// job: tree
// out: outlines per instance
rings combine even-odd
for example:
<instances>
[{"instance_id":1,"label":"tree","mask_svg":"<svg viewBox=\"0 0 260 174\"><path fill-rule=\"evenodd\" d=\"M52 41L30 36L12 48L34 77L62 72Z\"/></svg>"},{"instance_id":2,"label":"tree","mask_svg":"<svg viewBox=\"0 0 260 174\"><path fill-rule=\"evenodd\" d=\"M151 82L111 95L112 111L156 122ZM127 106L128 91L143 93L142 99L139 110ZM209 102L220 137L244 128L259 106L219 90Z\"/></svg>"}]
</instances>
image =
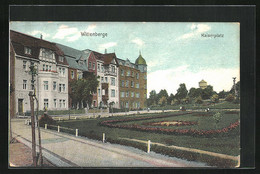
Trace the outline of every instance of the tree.
<instances>
[{"instance_id":1,"label":"tree","mask_svg":"<svg viewBox=\"0 0 260 174\"><path fill-rule=\"evenodd\" d=\"M99 83L96 76L93 74L88 74L88 76L84 78L86 79L81 79L75 80L70 83L71 89L71 90L69 93L70 97L72 98L72 102L74 106L78 105L79 103L79 107L81 107L81 103L83 103L85 104L84 108L87 105L90 106L92 102L93 94L95 93Z\"/></svg>"},{"instance_id":2,"label":"tree","mask_svg":"<svg viewBox=\"0 0 260 174\"><path fill-rule=\"evenodd\" d=\"M231 94L228 94L228 95L225 100L229 102L230 102L234 101L235 97Z\"/></svg>"},{"instance_id":3,"label":"tree","mask_svg":"<svg viewBox=\"0 0 260 174\"><path fill-rule=\"evenodd\" d=\"M218 93L219 98L223 98L222 99L226 97L227 95L227 91L226 93L223 89L222 91Z\"/></svg>"},{"instance_id":4,"label":"tree","mask_svg":"<svg viewBox=\"0 0 260 174\"><path fill-rule=\"evenodd\" d=\"M200 104L204 103L203 102L202 98L201 97L200 95L199 98L198 96L195 100L195 103Z\"/></svg>"},{"instance_id":5,"label":"tree","mask_svg":"<svg viewBox=\"0 0 260 174\"><path fill-rule=\"evenodd\" d=\"M179 89L178 87L177 92L175 96L177 100L178 99L180 102L181 100L182 99L186 98L186 97L188 93L188 89L187 91L185 83L181 83L183 84L180 84Z\"/></svg>"},{"instance_id":6,"label":"tree","mask_svg":"<svg viewBox=\"0 0 260 174\"><path fill-rule=\"evenodd\" d=\"M222 119L223 115L222 113L218 112L217 113L213 115L213 118L215 122L216 130L217 128L217 126L221 119Z\"/></svg>"},{"instance_id":7,"label":"tree","mask_svg":"<svg viewBox=\"0 0 260 174\"><path fill-rule=\"evenodd\" d=\"M211 99L209 98L214 94L213 87L210 85L208 85L207 88L203 89L202 91L202 95L201 96L203 100L207 99Z\"/></svg>"},{"instance_id":8,"label":"tree","mask_svg":"<svg viewBox=\"0 0 260 174\"><path fill-rule=\"evenodd\" d=\"M158 98L155 90L152 90L149 94L149 95L148 102L147 100L149 106L158 104Z\"/></svg>"},{"instance_id":9,"label":"tree","mask_svg":"<svg viewBox=\"0 0 260 174\"><path fill-rule=\"evenodd\" d=\"M211 97L211 101L214 103L217 103L219 100L219 98L217 94L215 94Z\"/></svg>"},{"instance_id":10,"label":"tree","mask_svg":"<svg viewBox=\"0 0 260 174\"><path fill-rule=\"evenodd\" d=\"M201 88L197 88L191 87L193 88L190 88L188 95L191 99L192 99L196 98L202 95L202 89Z\"/></svg>"},{"instance_id":11,"label":"tree","mask_svg":"<svg viewBox=\"0 0 260 174\"><path fill-rule=\"evenodd\" d=\"M167 102L167 100L165 96L162 96L159 101L159 105L161 106L165 106Z\"/></svg>"},{"instance_id":12,"label":"tree","mask_svg":"<svg viewBox=\"0 0 260 174\"><path fill-rule=\"evenodd\" d=\"M171 105L171 104L174 99L175 98L173 94L171 93L169 97L168 96L167 104L170 105Z\"/></svg>"}]
</instances>

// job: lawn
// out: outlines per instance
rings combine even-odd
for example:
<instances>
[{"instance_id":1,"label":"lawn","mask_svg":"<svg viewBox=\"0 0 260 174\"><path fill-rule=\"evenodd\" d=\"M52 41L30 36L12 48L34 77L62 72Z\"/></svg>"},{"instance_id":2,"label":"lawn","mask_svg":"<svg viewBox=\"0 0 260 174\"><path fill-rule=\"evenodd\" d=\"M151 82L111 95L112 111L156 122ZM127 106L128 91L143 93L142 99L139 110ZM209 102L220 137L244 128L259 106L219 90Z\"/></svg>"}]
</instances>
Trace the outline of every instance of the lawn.
<instances>
[{"instance_id":1,"label":"lawn","mask_svg":"<svg viewBox=\"0 0 260 174\"><path fill-rule=\"evenodd\" d=\"M235 112L223 112L223 117L217 125L217 129L213 118L214 112L205 113L201 112L201 113L194 112L189 114L183 115L177 115L184 112L173 112L175 113L152 114L136 115L132 115L119 117L115 117L95 119L76 120L60 121L58 123L61 127L65 127L75 129L79 129L79 135L88 137L94 139L102 140L102 134L105 133L108 141L116 143L118 142L122 143L122 138L126 138L142 140L151 140L151 142L155 142L170 145L193 148L235 156L240 154L239 149L239 144L240 140L239 133L239 125L236 129L230 130L228 133L216 134L209 136L211 137L203 136L179 135L158 133L150 131L144 131L127 129L119 128L113 128L101 125L102 122L111 120L132 119L153 117L150 119L145 119L129 121L119 122L112 123L115 125L135 125L147 127L154 127L168 129L188 129L203 130L222 129L239 120L239 114ZM198 123L194 125L172 126L168 126L156 125L158 126L145 125L146 123L153 122L159 122L162 121L189 121ZM135 146L134 143L124 142L123 144L131 145ZM163 118L155 118L159 116L167 116Z\"/></svg>"}]
</instances>

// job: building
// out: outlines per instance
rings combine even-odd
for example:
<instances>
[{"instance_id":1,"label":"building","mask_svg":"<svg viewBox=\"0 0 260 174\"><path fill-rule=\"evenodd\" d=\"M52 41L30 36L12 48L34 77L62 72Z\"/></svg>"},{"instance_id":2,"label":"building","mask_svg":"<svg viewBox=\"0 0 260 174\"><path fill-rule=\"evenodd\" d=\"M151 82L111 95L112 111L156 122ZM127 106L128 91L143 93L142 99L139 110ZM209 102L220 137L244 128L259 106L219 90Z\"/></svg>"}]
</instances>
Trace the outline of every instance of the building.
<instances>
[{"instance_id":1,"label":"building","mask_svg":"<svg viewBox=\"0 0 260 174\"><path fill-rule=\"evenodd\" d=\"M207 82L203 80L202 79L199 83L199 87L202 89L208 88L207 87Z\"/></svg>"},{"instance_id":2,"label":"building","mask_svg":"<svg viewBox=\"0 0 260 174\"><path fill-rule=\"evenodd\" d=\"M119 63L119 88L120 94L119 98L120 104L120 108L127 108L131 110L142 109L146 107L147 89L147 65L145 60L140 53L139 57L136 59L135 63L131 63L128 59L124 60L122 59L118 59Z\"/></svg>"},{"instance_id":3,"label":"building","mask_svg":"<svg viewBox=\"0 0 260 174\"><path fill-rule=\"evenodd\" d=\"M57 48L55 44L42 39L34 37L21 33L11 30L10 33L10 73L9 80L12 91L10 95L10 113L12 118L16 115L22 115L26 112L30 112L29 92L35 89L36 93L39 103L39 110L43 110L45 108L52 110L64 110L68 109L68 64L61 51ZM37 74L35 78L35 82L32 84L32 77L30 73L30 66L34 66Z\"/></svg>"},{"instance_id":4,"label":"building","mask_svg":"<svg viewBox=\"0 0 260 174\"><path fill-rule=\"evenodd\" d=\"M77 80L83 78L83 77L86 73L88 70L88 59L90 55L90 53L78 50L61 44L56 43L57 47L62 51L67 62L69 66L68 71L68 91L71 92L71 89L70 84L73 80ZM69 108L76 108L83 107L83 103L74 103L73 105L73 102L70 96L69 97Z\"/></svg>"},{"instance_id":5,"label":"building","mask_svg":"<svg viewBox=\"0 0 260 174\"><path fill-rule=\"evenodd\" d=\"M89 57L89 65L92 65L92 68L89 68L89 71L95 71L99 81L99 85L97 89L97 96L95 101L93 98L93 106L98 106L96 107L104 106L108 107L110 103L113 103L113 107L118 108L119 108L119 96L118 75L118 68L119 66L117 58L115 53L107 53L103 54L95 51L87 50L93 52L93 57Z\"/></svg>"}]
</instances>

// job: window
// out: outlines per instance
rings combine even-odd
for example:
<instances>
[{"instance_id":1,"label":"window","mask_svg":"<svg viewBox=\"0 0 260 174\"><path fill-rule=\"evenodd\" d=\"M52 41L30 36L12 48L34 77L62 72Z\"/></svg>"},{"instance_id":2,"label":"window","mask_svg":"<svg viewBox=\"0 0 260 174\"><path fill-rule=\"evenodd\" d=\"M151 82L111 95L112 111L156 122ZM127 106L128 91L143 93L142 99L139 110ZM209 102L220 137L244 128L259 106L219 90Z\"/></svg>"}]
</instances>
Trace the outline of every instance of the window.
<instances>
[{"instance_id":1,"label":"window","mask_svg":"<svg viewBox=\"0 0 260 174\"><path fill-rule=\"evenodd\" d=\"M23 61L23 69L27 70L26 69L26 65L27 61Z\"/></svg>"},{"instance_id":2,"label":"window","mask_svg":"<svg viewBox=\"0 0 260 174\"><path fill-rule=\"evenodd\" d=\"M125 70L121 69L121 76L124 76L124 71Z\"/></svg>"},{"instance_id":3,"label":"window","mask_svg":"<svg viewBox=\"0 0 260 174\"><path fill-rule=\"evenodd\" d=\"M105 81L104 80L104 77L101 77L101 82Z\"/></svg>"},{"instance_id":4,"label":"window","mask_svg":"<svg viewBox=\"0 0 260 174\"><path fill-rule=\"evenodd\" d=\"M44 90L48 90L48 81L44 81Z\"/></svg>"},{"instance_id":5,"label":"window","mask_svg":"<svg viewBox=\"0 0 260 174\"><path fill-rule=\"evenodd\" d=\"M99 73L100 71L100 64L98 64L97 69Z\"/></svg>"},{"instance_id":6,"label":"window","mask_svg":"<svg viewBox=\"0 0 260 174\"><path fill-rule=\"evenodd\" d=\"M129 97L129 91L126 92L126 97Z\"/></svg>"},{"instance_id":7,"label":"window","mask_svg":"<svg viewBox=\"0 0 260 174\"><path fill-rule=\"evenodd\" d=\"M57 85L56 81L53 81L53 90L56 91L56 85Z\"/></svg>"},{"instance_id":8,"label":"window","mask_svg":"<svg viewBox=\"0 0 260 174\"><path fill-rule=\"evenodd\" d=\"M139 83L136 83L136 88L139 88Z\"/></svg>"},{"instance_id":9,"label":"window","mask_svg":"<svg viewBox=\"0 0 260 174\"><path fill-rule=\"evenodd\" d=\"M108 80L106 76L105 79L106 84Z\"/></svg>"},{"instance_id":10,"label":"window","mask_svg":"<svg viewBox=\"0 0 260 174\"><path fill-rule=\"evenodd\" d=\"M98 94L100 97L101 93L101 90L99 88L98 90Z\"/></svg>"},{"instance_id":11,"label":"window","mask_svg":"<svg viewBox=\"0 0 260 174\"><path fill-rule=\"evenodd\" d=\"M130 70L127 71L127 76L130 76L131 74Z\"/></svg>"},{"instance_id":12,"label":"window","mask_svg":"<svg viewBox=\"0 0 260 174\"><path fill-rule=\"evenodd\" d=\"M51 50L43 49L42 52L42 57L49 59L52 59L53 57L53 52Z\"/></svg>"},{"instance_id":13,"label":"window","mask_svg":"<svg viewBox=\"0 0 260 174\"><path fill-rule=\"evenodd\" d=\"M92 69L92 65L91 67L92 63L90 61L89 63L89 67L87 68Z\"/></svg>"},{"instance_id":14,"label":"window","mask_svg":"<svg viewBox=\"0 0 260 174\"><path fill-rule=\"evenodd\" d=\"M51 66L49 66L49 71L51 71Z\"/></svg>"},{"instance_id":15,"label":"window","mask_svg":"<svg viewBox=\"0 0 260 174\"><path fill-rule=\"evenodd\" d=\"M53 101L54 105L54 108L58 107L57 106L57 99L54 99L54 103Z\"/></svg>"},{"instance_id":16,"label":"window","mask_svg":"<svg viewBox=\"0 0 260 174\"><path fill-rule=\"evenodd\" d=\"M44 108L46 108L47 110L48 106L48 99L44 99Z\"/></svg>"},{"instance_id":17,"label":"window","mask_svg":"<svg viewBox=\"0 0 260 174\"><path fill-rule=\"evenodd\" d=\"M115 90L113 88L111 91L111 97L115 97Z\"/></svg>"},{"instance_id":18,"label":"window","mask_svg":"<svg viewBox=\"0 0 260 174\"><path fill-rule=\"evenodd\" d=\"M130 81L126 80L125 85L125 87L128 87L129 82Z\"/></svg>"},{"instance_id":19,"label":"window","mask_svg":"<svg viewBox=\"0 0 260 174\"><path fill-rule=\"evenodd\" d=\"M102 64L101 68L101 72L104 72L104 66Z\"/></svg>"},{"instance_id":20,"label":"window","mask_svg":"<svg viewBox=\"0 0 260 174\"><path fill-rule=\"evenodd\" d=\"M136 79L139 79L139 73L136 73Z\"/></svg>"},{"instance_id":21,"label":"window","mask_svg":"<svg viewBox=\"0 0 260 174\"><path fill-rule=\"evenodd\" d=\"M59 107L62 108L62 100L60 98L59 103Z\"/></svg>"},{"instance_id":22,"label":"window","mask_svg":"<svg viewBox=\"0 0 260 174\"><path fill-rule=\"evenodd\" d=\"M23 89L26 89L27 87L27 80L23 80Z\"/></svg>"},{"instance_id":23,"label":"window","mask_svg":"<svg viewBox=\"0 0 260 174\"><path fill-rule=\"evenodd\" d=\"M131 92L131 97L134 97L134 92Z\"/></svg>"},{"instance_id":24,"label":"window","mask_svg":"<svg viewBox=\"0 0 260 174\"><path fill-rule=\"evenodd\" d=\"M74 79L74 71L72 69L71 74L71 79Z\"/></svg>"},{"instance_id":25,"label":"window","mask_svg":"<svg viewBox=\"0 0 260 174\"><path fill-rule=\"evenodd\" d=\"M46 71L50 70L48 69L48 65L46 65Z\"/></svg>"},{"instance_id":26,"label":"window","mask_svg":"<svg viewBox=\"0 0 260 174\"><path fill-rule=\"evenodd\" d=\"M145 74L144 77L145 81L147 78L147 76Z\"/></svg>"},{"instance_id":27,"label":"window","mask_svg":"<svg viewBox=\"0 0 260 174\"><path fill-rule=\"evenodd\" d=\"M25 54L27 54L31 55L31 49L27 47L25 47Z\"/></svg>"},{"instance_id":28,"label":"window","mask_svg":"<svg viewBox=\"0 0 260 174\"><path fill-rule=\"evenodd\" d=\"M63 84L63 92L65 92L65 84Z\"/></svg>"},{"instance_id":29,"label":"window","mask_svg":"<svg viewBox=\"0 0 260 174\"><path fill-rule=\"evenodd\" d=\"M59 74L62 75L62 68L59 68Z\"/></svg>"},{"instance_id":30,"label":"window","mask_svg":"<svg viewBox=\"0 0 260 174\"><path fill-rule=\"evenodd\" d=\"M43 71L45 71L45 64L43 64Z\"/></svg>"},{"instance_id":31,"label":"window","mask_svg":"<svg viewBox=\"0 0 260 174\"><path fill-rule=\"evenodd\" d=\"M139 98L140 96L140 94L138 93L136 93L136 98Z\"/></svg>"},{"instance_id":32,"label":"window","mask_svg":"<svg viewBox=\"0 0 260 174\"><path fill-rule=\"evenodd\" d=\"M124 87L124 80L121 81L121 86Z\"/></svg>"},{"instance_id":33,"label":"window","mask_svg":"<svg viewBox=\"0 0 260 174\"><path fill-rule=\"evenodd\" d=\"M95 70L95 63L93 61L93 70Z\"/></svg>"},{"instance_id":34,"label":"window","mask_svg":"<svg viewBox=\"0 0 260 174\"><path fill-rule=\"evenodd\" d=\"M64 62L64 57L60 56L59 55L59 60L60 62Z\"/></svg>"},{"instance_id":35,"label":"window","mask_svg":"<svg viewBox=\"0 0 260 174\"><path fill-rule=\"evenodd\" d=\"M59 92L63 91L62 90L62 84L59 84Z\"/></svg>"},{"instance_id":36,"label":"window","mask_svg":"<svg viewBox=\"0 0 260 174\"><path fill-rule=\"evenodd\" d=\"M131 87L134 87L134 81L131 81Z\"/></svg>"},{"instance_id":37,"label":"window","mask_svg":"<svg viewBox=\"0 0 260 174\"><path fill-rule=\"evenodd\" d=\"M115 68L116 67L112 66L112 73L115 73Z\"/></svg>"},{"instance_id":38,"label":"window","mask_svg":"<svg viewBox=\"0 0 260 174\"><path fill-rule=\"evenodd\" d=\"M62 68L62 76L65 77L65 68Z\"/></svg>"},{"instance_id":39,"label":"window","mask_svg":"<svg viewBox=\"0 0 260 174\"><path fill-rule=\"evenodd\" d=\"M124 92L121 92L121 97L124 97Z\"/></svg>"},{"instance_id":40,"label":"window","mask_svg":"<svg viewBox=\"0 0 260 174\"><path fill-rule=\"evenodd\" d=\"M132 77L134 77L134 72L132 70Z\"/></svg>"},{"instance_id":41,"label":"window","mask_svg":"<svg viewBox=\"0 0 260 174\"><path fill-rule=\"evenodd\" d=\"M115 86L115 78L113 77L111 77L111 85L114 86Z\"/></svg>"},{"instance_id":42,"label":"window","mask_svg":"<svg viewBox=\"0 0 260 174\"><path fill-rule=\"evenodd\" d=\"M63 100L63 108L65 108L66 107L65 100Z\"/></svg>"},{"instance_id":43,"label":"window","mask_svg":"<svg viewBox=\"0 0 260 174\"><path fill-rule=\"evenodd\" d=\"M126 102L126 108L129 108L129 102Z\"/></svg>"}]
</instances>

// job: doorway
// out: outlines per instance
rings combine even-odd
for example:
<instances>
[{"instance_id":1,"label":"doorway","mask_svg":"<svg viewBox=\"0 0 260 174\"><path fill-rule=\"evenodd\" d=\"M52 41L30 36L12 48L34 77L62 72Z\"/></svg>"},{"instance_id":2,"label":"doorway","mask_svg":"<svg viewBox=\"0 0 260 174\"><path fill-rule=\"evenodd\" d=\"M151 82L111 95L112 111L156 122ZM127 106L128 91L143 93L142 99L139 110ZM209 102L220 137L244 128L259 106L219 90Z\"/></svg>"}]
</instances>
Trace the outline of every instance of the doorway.
<instances>
[{"instance_id":1,"label":"doorway","mask_svg":"<svg viewBox=\"0 0 260 174\"><path fill-rule=\"evenodd\" d=\"M21 115L23 114L23 99L18 99L18 114Z\"/></svg>"}]
</instances>

